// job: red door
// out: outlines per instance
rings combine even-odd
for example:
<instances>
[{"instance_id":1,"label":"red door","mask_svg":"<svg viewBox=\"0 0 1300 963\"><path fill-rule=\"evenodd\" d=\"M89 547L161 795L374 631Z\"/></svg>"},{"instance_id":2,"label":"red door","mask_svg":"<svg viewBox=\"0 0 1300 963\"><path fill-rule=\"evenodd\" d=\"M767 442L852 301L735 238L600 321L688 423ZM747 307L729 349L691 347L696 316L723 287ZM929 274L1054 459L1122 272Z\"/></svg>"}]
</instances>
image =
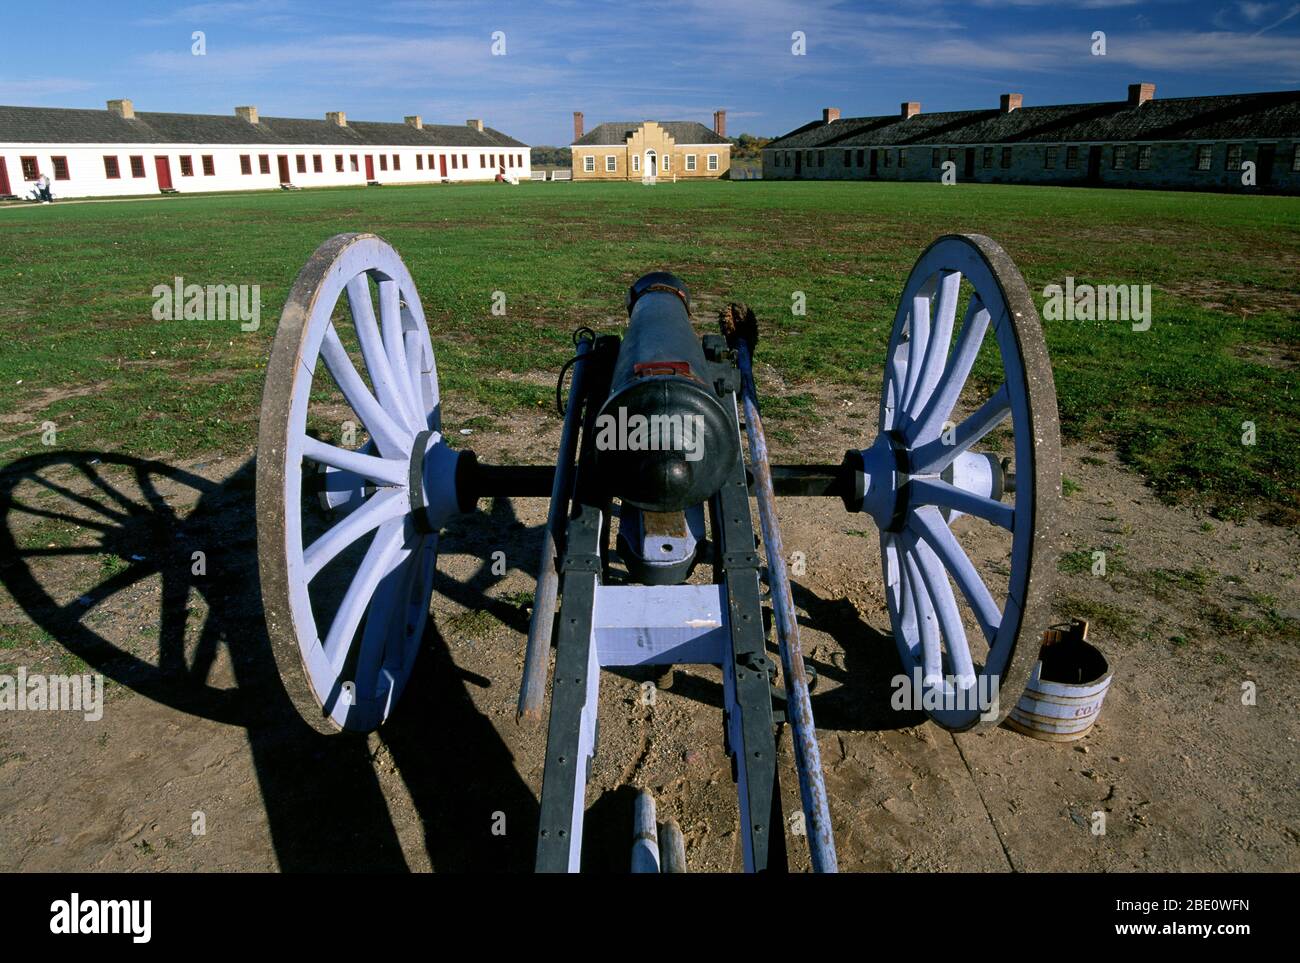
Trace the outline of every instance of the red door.
<instances>
[{"instance_id":1,"label":"red door","mask_svg":"<svg viewBox=\"0 0 1300 963\"><path fill-rule=\"evenodd\" d=\"M291 184L289 163L287 155L277 155L280 184Z\"/></svg>"},{"instance_id":2,"label":"red door","mask_svg":"<svg viewBox=\"0 0 1300 963\"><path fill-rule=\"evenodd\" d=\"M446 155L439 155L439 160L440 174L443 178L447 176L447 164Z\"/></svg>"},{"instance_id":3,"label":"red door","mask_svg":"<svg viewBox=\"0 0 1300 963\"><path fill-rule=\"evenodd\" d=\"M4 158L0 156L0 197L6 196L12 194L11 190Z\"/></svg>"},{"instance_id":4,"label":"red door","mask_svg":"<svg viewBox=\"0 0 1300 963\"><path fill-rule=\"evenodd\" d=\"M372 155L365 155L365 170L367 182L375 180L374 161Z\"/></svg>"},{"instance_id":5,"label":"red door","mask_svg":"<svg viewBox=\"0 0 1300 963\"><path fill-rule=\"evenodd\" d=\"M155 156L155 162L158 185L160 190L169 190L173 189L169 160L168 156Z\"/></svg>"}]
</instances>

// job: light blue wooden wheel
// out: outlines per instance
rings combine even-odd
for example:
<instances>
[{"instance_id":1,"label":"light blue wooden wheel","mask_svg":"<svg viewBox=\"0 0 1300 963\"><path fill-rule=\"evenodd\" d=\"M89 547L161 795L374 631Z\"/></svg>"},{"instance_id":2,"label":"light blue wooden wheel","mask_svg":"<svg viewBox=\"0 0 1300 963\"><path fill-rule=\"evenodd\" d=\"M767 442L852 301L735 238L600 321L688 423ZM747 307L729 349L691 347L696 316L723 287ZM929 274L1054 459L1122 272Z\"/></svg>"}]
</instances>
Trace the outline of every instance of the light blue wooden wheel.
<instances>
[{"instance_id":1,"label":"light blue wooden wheel","mask_svg":"<svg viewBox=\"0 0 1300 963\"><path fill-rule=\"evenodd\" d=\"M1038 654L1040 636L1050 622L1048 587L1055 565L1055 532L1060 500L1060 443L1054 382L1036 308L1019 271L998 244L978 234L941 236L921 255L909 276L891 332L876 442L862 453L867 486L863 506L879 526L887 606L904 673L920 679L921 706L936 723L955 731L999 723L1022 693ZM1001 385L980 393L970 379L981 348L990 337L1000 359ZM1004 452L979 451L980 443L1001 426L1012 433L1010 472L1003 471ZM984 526L984 564L977 566L961 536L977 526ZM960 326L956 313L965 304Z\"/></svg>"},{"instance_id":2,"label":"light blue wooden wheel","mask_svg":"<svg viewBox=\"0 0 1300 963\"><path fill-rule=\"evenodd\" d=\"M437 376L428 328L410 275L394 248L372 234L341 234L324 243L301 270L284 308L268 364L260 422L257 468L259 566L268 628L287 689L307 718L321 728L371 732L389 716L410 675L428 615L440 523L455 509L455 454L442 439ZM355 446L333 443L307 431L311 414L315 423L336 425L355 418ZM327 403L331 381L350 411ZM356 345L360 368L346 344Z\"/></svg>"}]
</instances>

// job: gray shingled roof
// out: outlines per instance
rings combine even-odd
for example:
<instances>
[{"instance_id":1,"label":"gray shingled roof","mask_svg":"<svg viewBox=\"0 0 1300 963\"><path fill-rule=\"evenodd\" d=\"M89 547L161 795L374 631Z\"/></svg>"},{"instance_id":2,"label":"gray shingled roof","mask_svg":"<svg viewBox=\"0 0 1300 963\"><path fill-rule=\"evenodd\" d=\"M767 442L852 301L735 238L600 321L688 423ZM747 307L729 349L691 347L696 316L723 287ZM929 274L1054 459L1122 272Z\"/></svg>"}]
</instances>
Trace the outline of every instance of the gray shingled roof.
<instances>
[{"instance_id":1,"label":"gray shingled roof","mask_svg":"<svg viewBox=\"0 0 1300 963\"><path fill-rule=\"evenodd\" d=\"M241 144L349 146L519 147L528 146L489 127L480 132L466 125L425 125L421 131L404 123L349 121L345 128L326 120L263 117L253 125L236 116L143 112L137 111L133 120L127 120L108 110L0 106L0 143L134 143Z\"/></svg>"},{"instance_id":2,"label":"gray shingled roof","mask_svg":"<svg viewBox=\"0 0 1300 963\"><path fill-rule=\"evenodd\" d=\"M847 118L829 123L813 122L788 133L766 145L766 149L846 148L922 144L979 144L988 143L1263 139L1300 138L1300 91L1276 92L1151 100L1137 107L1125 101L1021 108L1005 114L996 109L919 114L907 119L897 116Z\"/></svg>"},{"instance_id":3,"label":"gray shingled roof","mask_svg":"<svg viewBox=\"0 0 1300 963\"><path fill-rule=\"evenodd\" d=\"M647 121L630 121L628 122L610 122L602 123L573 142L573 146L614 146L623 145L630 136ZM654 121L662 128L679 144L730 144L729 140L701 123L689 121Z\"/></svg>"}]
</instances>

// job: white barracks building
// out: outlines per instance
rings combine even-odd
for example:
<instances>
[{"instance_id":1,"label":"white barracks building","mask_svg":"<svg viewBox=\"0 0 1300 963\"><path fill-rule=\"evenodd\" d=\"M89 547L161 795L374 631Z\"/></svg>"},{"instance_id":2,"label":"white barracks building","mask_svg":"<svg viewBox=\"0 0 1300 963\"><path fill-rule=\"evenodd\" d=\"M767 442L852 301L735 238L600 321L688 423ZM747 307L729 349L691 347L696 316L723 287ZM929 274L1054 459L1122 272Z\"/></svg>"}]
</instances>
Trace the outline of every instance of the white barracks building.
<instances>
[{"instance_id":1,"label":"white barracks building","mask_svg":"<svg viewBox=\"0 0 1300 963\"><path fill-rule=\"evenodd\" d=\"M130 100L112 100L104 110L0 106L0 198L29 195L42 173L48 177L55 198L276 189L281 186L310 187L493 180L498 174L527 181L531 174L529 147L475 119L460 125L425 125L419 116L406 116L404 124L349 121L343 112L330 112L321 120L259 117L257 107L238 107L231 116L136 112Z\"/></svg>"}]
</instances>

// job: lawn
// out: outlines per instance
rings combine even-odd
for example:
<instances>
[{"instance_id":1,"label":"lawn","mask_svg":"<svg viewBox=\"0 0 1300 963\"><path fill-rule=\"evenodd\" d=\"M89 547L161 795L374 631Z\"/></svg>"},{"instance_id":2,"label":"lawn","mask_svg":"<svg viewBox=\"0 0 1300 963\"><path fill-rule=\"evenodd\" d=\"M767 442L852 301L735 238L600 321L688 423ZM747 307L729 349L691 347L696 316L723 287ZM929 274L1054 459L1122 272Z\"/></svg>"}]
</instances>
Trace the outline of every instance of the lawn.
<instances>
[{"instance_id":1,"label":"lawn","mask_svg":"<svg viewBox=\"0 0 1300 963\"><path fill-rule=\"evenodd\" d=\"M264 365L284 298L299 268L319 243L338 231L373 231L393 242L411 268L430 322L451 417L458 397L500 415L526 407L537 418L552 418L550 378L571 352L570 333L579 324L610 331L620 320L624 288L643 271L664 267L683 275L695 294L702 323L724 299L745 299L757 308L765 333L759 357L774 366L787 388L770 415L779 430L797 430L797 418L814 416L818 383L859 387L872 410L896 301L914 258L940 232L976 231L998 240L1016 260L1035 294L1070 275L1079 283L1152 285L1151 330L1135 333L1127 322L1046 321L1065 438L1112 446L1166 498L1200 501L1227 518L1257 514L1294 524L1300 496L1300 198L937 184L717 182L659 186L546 184L364 188L0 209L0 464L42 451L41 424L55 422L58 446L167 457L248 451L254 444ZM155 321L152 290L180 275L188 284L260 284L263 324L244 333L237 322ZM806 295L807 316L791 314L794 292ZM506 315L491 313L496 290L506 294ZM1242 444L1244 421L1255 425L1255 444Z\"/></svg>"}]
</instances>

